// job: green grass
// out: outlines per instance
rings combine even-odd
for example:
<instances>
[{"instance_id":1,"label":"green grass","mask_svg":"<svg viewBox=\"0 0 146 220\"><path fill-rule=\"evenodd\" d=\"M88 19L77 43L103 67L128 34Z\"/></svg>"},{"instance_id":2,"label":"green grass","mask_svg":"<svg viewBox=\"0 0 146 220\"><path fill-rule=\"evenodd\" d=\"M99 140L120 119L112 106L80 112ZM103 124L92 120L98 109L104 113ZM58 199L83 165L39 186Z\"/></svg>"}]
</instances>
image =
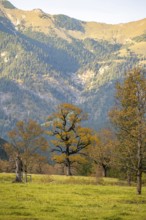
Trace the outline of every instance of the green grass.
<instances>
[{"instance_id":1,"label":"green grass","mask_svg":"<svg viewBox=\"0 0 146 220\"><path fill-rule=\"evenodd\" d=\"M136 195L136 191L134 186L130 187L120 185L118 179L103 179L98 182L96 179L89 177L75 177L55 176L33 175L33 181L26 184L22 183L21 184L11 183L15 175L9 174L0 174L0 220L71 220L142 220L146 220L146 188L143 186L143 194L140 196Z\"/></svg>"}]
</instances>

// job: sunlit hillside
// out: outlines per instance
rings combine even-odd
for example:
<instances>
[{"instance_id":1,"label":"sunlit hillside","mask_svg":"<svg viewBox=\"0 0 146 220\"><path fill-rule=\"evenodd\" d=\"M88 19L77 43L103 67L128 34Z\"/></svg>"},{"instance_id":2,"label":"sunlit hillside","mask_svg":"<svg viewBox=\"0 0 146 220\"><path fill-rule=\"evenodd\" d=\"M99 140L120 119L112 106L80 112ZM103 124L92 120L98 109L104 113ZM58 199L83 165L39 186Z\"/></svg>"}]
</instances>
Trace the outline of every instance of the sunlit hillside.
<instances>
[{"instance_id":1,"label":"sunlit hillside","mask_svg":"<svg viewBox=\"0 0 146 220\"><path fill-rule=\"evenodd\" d=\"M113 42L123 43L125 44L132 41L133 38L144 34L146 30L146 18L141 20L127 23L123 23L116 25L108 24L93 22L86 22L77 20L64 15L51 15L47 14L40 9L35 9L31 11L24 11L14 8L13 10L2 5L2 9L14 25L16 29L20 30L24 30L30 27L34 31L42 32L46 34L56 34L57 36L67 40L69 38L84 39L89 38L97 40L105 40Z\"/></svg>"}]
</instances>

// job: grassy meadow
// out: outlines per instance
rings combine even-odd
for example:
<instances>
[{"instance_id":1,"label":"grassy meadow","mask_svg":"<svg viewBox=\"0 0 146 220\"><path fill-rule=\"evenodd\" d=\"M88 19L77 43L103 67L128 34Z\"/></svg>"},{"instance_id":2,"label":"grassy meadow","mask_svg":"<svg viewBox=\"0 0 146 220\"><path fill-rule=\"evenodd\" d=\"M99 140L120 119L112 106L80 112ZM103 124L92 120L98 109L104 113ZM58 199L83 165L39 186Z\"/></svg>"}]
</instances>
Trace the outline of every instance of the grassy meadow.
<instances>
[{"instance_id":1,"label":"grassy meadow","mask_svg":"<svg viewBox=\"0 0 146 220\"><path fill-rule=\"evenodd\" d=\"M36 175L32 175L32 182L17 184L19 183L11 183L15 176L14 174L0 174L0 220L96 220L146 220L146 187L143 187L143 191L141 196L136 195L136 191L135 186L128 187L125 183L116 179L97 179L93 177L74 177L58 176Z\"/></svg>"}]
</instances>

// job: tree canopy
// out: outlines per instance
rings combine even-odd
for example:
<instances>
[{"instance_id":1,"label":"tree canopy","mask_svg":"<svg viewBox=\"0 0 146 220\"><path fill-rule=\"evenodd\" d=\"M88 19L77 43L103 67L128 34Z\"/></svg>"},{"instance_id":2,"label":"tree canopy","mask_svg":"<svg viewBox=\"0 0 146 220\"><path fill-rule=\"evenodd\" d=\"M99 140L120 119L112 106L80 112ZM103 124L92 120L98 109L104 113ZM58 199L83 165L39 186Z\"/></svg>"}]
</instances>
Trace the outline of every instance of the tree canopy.
<instances>
[{"instance_id":1,"label":"tree canopy","mask_svg":"<svg viewBox=\"0 0 146 220\"><path fill-rule=\"evenodd\" d=\"M6 151L10 157L14 160L15 158L20 157L22 158L23 166L23 168L26 174L26 178L27 176L27 172L32 163L40 157L40 153L48 148L48 142L44 136L44 131L40 125L37 122L30 119L28 122L20 121L19 120L16 124L16 126L13 130L9 131L8 136L10 141L5 146Z\"/></svg>"},{"instance_id":2,"label":"tree canopy","mask_svg":"<svg viewBox=\"0 0 146 220\"><path fill-rule=\"evenodd\" d=\"M142 172L146 172L146 112L146 79L143 71L139 68L135 68L129 72L123 82L116 85L116 96L117 104L114 109L111 110L110 115L111 120L116 128L116 134L118 138L119 142L119 149L120 155L119 155L121 163L127 168L127 171L136 173L137 179L137 193L141 195L142 177Z\"/></svg>"},{"instance_id":3,"label":"tree canopy","mask_svg":"<svg viewBox=\"0 0 146 220\"><path fill-rule=\"evenodd\" d=\"M66 166L67 170L67 175L72 175L71 167L73 163L78 162L76 163L81 163L85 161L85 152L86 148L90 147L92 143L93 132L90 128L82 127L81 124L82 121L87 119L87 114L83 113L83 111L78 107L74 105L66 103L62 103L64 104L59 105L57 111L50 116L46 124L49 128L49 135L54 136L54 139L52 140L53 148L52 150L54 153L53 159L58 163L62 163Z\"/></svg>"}]
</instances>

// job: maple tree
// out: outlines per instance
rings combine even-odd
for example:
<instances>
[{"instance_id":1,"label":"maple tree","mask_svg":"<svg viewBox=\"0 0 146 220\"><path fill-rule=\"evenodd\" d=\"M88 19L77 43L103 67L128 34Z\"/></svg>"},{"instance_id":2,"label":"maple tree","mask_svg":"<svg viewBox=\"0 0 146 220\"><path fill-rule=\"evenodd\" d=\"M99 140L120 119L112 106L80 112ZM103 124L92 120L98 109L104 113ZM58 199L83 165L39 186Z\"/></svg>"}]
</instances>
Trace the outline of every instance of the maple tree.
<instances>
[{"instance_id":1,"label":"maple tree","mask_svg":"<svg viewBox=\"0 0 146 220\"><path fill-rule=\"evenodd\" d=\"M142 173L146 171L146 79L142 70L137 67L129 72L123 82L116 85L116 96L117 104L114 109L111 110L110 115L111 120L114 125L116 129L116 134L119 142L118 149L119 153L118 155L120 159L121 164L127 169L127 172L132 172L136 174L137 180L137 193L141 195L142 183Z\"/></svg>"},{"instance_id":2,"label":"maple tree","mask_svg":"<svg viewBox=\"0 0 146 220\"><path fill-rule=\"evenodd\" d=\"M53 145L52 153L53 151L54 155L53 153L53 159L58 163L62 163L66 166L67 170L67 175L72 175L72 171L71 170L72 164L76 162L79 163L83 163L87 160L85 159L86 151L85 153L86 148L90 147L92 142L93 132L90 128L82 127L81 124L82 121L87 119L87 114L83 113L83 111L78 107L74 105L66 103L65 103L58 105L58 110L49 117L47 122L46 125L49 129L49 135L53 136L55 138L51 141Z\"/></svg>"},{"instance_id":3,"label":"maple tree","mask_svg":"<svg viewBox=\"0 0 146 220\"><path fill-rule=\"evenodd\" d=\"M27 174L29 167L35 161L40 157L40 153L41 151L45 151L48 147L48 143L45 137L44 136L45 133L41 126L35 121L30 119L28 122L20 121L16 122L16 127L12 130L8 132L8 136L10 141L5 146L6 151L10 157L16 158L16 164L18 171L18 173L16 170L16 181L20 182L22 181L21 170L22 168L25 173L25 178L27 182ZM21 162L22 163L24 164L22 166ZM19 164L21 165L19 168Z\"/></svg>"},{"instance_id":4,"label":"maple tree","mask_svg":"<svg viewBox=\"0 0 146 220\"><path fill-rule=\"evenodd\" d=\"M115 141L114 135L113 134L111 130L107 129L103 129L96 133L94 140L94 143L90 149L89 152L89 154L92 159L96 165L101 167L102 169L102 173L103 177L107 177L107 172L111 167L114 162L113 163L114 159Z\"/></svg>"}]
</instances>

